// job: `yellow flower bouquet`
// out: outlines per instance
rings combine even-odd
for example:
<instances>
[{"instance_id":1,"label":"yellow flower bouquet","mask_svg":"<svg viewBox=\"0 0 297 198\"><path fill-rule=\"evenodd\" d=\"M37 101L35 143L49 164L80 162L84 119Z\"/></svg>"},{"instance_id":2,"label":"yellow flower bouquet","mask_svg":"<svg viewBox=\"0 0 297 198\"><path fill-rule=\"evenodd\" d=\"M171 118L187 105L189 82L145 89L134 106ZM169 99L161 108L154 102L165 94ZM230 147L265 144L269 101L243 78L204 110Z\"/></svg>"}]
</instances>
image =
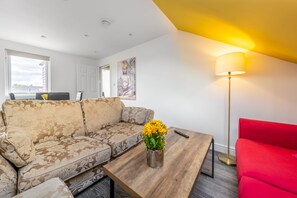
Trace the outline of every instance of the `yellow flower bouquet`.
<instances>
[{"instance_id":1,"label":"yellow flower bouquet","mask_svg":"<svg viewBox=\"0 0 297 198\"><path fill-rule=\"evenodd\" d=\"M152 121L144 125L144 128L142 132L143 136L143 140L145 143L148 150L164 150L165 144L165 140L164 135L168 134L167 133L167 129L166 125L161 122L163 121L156 120L152 120Z\"/></svg>"},{"instance_id":2,"label":"yellow flower bouquet","mask_svg":"<svg viewBox=\"0 0 297 198\"><path fill-rule=\"evenodd\" d=\"M166 142L164 137L167 133L167 128L165 124L164 125L162 121L156 120L152 120L152 121L144 125L143 132L142 130L143 137L143 141L145 142L147 150L147 165L153 168L159 168L163 166L164 158L164 150Z\"/></svg>"}]
</instances>

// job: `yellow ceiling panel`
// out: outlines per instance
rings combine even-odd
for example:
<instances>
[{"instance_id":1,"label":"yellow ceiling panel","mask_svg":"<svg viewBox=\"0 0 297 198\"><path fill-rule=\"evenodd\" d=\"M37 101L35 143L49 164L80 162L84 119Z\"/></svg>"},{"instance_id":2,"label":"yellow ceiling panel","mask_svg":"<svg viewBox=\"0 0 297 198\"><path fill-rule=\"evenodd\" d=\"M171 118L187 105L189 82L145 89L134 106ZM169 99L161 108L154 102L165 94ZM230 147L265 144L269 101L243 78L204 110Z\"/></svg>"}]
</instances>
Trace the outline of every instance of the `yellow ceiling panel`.
<instances>
[{"instance_id":1,"label":"yellow ceiling panel","mask_svg":"<svg viewBox=\"0 0 297 198\"><path fill-rule=\"evenodd\" d=\"M185 31L223 42L231 44L239 47L258 52L292 62L297 63L297 0L153 0L157 5L179 30Z\"/></svg>"}]
</instances>

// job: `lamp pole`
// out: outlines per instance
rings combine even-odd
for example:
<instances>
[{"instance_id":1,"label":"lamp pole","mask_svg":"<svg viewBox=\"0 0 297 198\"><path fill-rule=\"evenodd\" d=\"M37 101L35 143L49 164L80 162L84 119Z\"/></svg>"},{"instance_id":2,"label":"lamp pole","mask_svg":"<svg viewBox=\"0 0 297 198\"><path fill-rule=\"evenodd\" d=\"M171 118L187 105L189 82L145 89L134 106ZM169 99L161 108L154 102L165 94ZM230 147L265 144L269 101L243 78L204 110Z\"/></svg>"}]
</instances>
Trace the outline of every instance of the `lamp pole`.
<instances>
[{"instance_id":1,"label":"lamp pole","mask_svg":"<svg viewBox=\"0 0 297 198\"><path fill-rule=\"evenodd\" d=\"M230 117L231 101L231 72L228 72L228 79L229 83L228 90L229 88L228 93L228 146L227 157L229 162L228 163L229 165L230 161Z\"/></svg>"},{"instance_id":2,"label":"lamp pole","mask_svg":"<svg viewBox=\"0 0 297 198\"><path fill-rule=\"evenodd\" d=\"M231 110L230 112L231 106L231 72L228 72L228 141L227 154L219 154L218 157L220 161L228 165L236 165L236 161L235 157L230 155L230 135L231 129L230 122L230 118Z\"/></svg>"}]
</instances>

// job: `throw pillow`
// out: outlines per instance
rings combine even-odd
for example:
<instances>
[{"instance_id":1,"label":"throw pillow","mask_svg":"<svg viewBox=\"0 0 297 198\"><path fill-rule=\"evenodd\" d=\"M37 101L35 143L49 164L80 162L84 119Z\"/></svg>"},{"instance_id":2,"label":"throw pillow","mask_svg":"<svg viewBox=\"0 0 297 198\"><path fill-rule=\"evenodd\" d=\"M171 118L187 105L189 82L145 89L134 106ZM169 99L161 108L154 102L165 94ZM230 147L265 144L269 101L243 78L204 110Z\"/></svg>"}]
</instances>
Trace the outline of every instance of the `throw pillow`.
<instances>
[{"instance_id":1,"label":"throw pillow","mask_svg":"<svg viewBox=\"0 0 297 198\"><path fill-rule=\"evenodd\" d=\"M33 143L30 137L30 135L22 130L17 128L8 127L7 126L6 131L1 131L0 134L0 152L3 156L17 167L21 167L25 166L31 162L35 159L35 148Z\"/></svg>"},{"instance_id":2,"label":"throw pillow","mask_svg":"<svg viewBox=\"0 0 297 198\"><path fill-rule=\"evenodd\" d=\"M123 108L122 117L122 121L134 124L138 124L141 125L145 124L148 112L148 109L143 108L139 107L125 107Z\"/></svg>"}]
</instances>

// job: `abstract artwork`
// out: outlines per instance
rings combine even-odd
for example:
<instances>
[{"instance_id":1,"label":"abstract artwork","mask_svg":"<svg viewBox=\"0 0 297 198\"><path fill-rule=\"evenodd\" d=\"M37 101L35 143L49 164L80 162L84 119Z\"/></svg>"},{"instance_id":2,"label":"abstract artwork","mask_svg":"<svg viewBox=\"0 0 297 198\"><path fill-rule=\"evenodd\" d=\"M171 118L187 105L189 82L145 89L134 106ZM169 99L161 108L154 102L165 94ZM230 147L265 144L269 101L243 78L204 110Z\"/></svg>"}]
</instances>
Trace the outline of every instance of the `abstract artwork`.
<instances>
[{"instance_id":1,"label":"abstract artwork","mask_svg":"<svg viewBox=\"0 0 297 198\"><path fill-rule=\"evenodd\" d=\"M118 95L121 99L132 100L136 100L136 58L134 57L132 58L131 58L118 62L118 78L117 85Z\"/></svg>"}]
</instances>

